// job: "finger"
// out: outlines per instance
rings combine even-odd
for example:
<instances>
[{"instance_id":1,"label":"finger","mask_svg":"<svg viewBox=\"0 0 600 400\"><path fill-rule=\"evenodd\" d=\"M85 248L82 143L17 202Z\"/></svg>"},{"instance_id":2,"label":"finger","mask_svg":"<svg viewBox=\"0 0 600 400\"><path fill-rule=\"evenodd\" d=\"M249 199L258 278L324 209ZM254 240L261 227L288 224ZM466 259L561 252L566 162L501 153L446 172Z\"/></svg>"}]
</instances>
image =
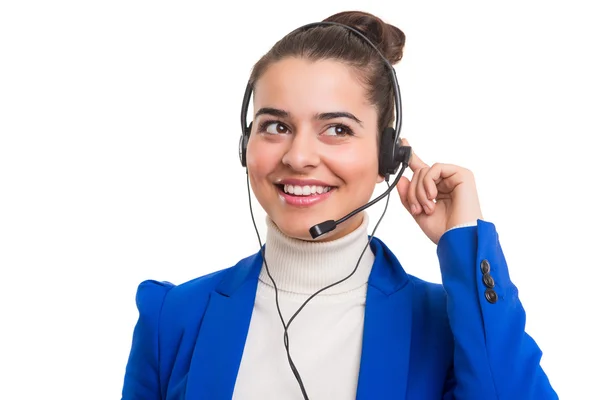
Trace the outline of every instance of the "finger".
<instances>
[{"instance_id":1,"label":"finger","mask_svg":"<svg viewBox=\"0 0 600 400\"><path fill-rule=\"evenodd\" d=\"M411 214L415 216L422 212L422 208L416 194L418 184L420 175L426 172L425 168L415 171L414 173L408 190L407 196Z\"/></svg>"},{"instance_id":2,"label":"finger","mask_svg":"<svg viewBox=\"0 0 600 400\"><path fill-rule=\"evenodd\" d=\"M416 185L416 197L424 212L428 215L434 212L435 207L435 203L428 198L425 188L425 181L430 169L422 169L423 172L419 174L418 181Z\"/></svg>"},{"instance_id":3,"label":"finger","mask_svg":"<svg viewBox=\"0 0 600 400\"><path fill-rule=\"evenodd\" d=\"M442 178L440 177L442 166L442 164L436 163L432 165L432 166L423 177L423 186L425 193L427 199L432 201L438 197L438 191L437 184L441 182Z\"/></svg>"},{"instance_id":4,"label":"finger","mask_svg":"<svg viewBox=\"0 0 600 400\"><path fill-rule=\"evenodd\" d=\"M411 156L409 163L409 168L414 172L422 168L429 167L425 162L421 160L413 150ZM405 139L400 140L402 141L403 145L409 146L409 142Z\"/></svg>"},{"instance_id":5,"label":"finger","mask_svg":"<svg viewBox=\"0 0 600 400\"><path fill-rule=\"evenodd\" d=\"M400 197L401 202L406 209L410 212L411 212L410 205L408 199L408 192L410 185L410 180L407 178L403 176L398 183L396 187Z\"/></svg>"},{"instance_id":6,"label":"finger","mask_svg":"<svg viewBox=\"0 0 600 400\"><path fill-rule=\"evenodd\" d=\"M455 165L449 164L436 163L428 172L426 178L430 183L436 187L436 191L438 191L438 185L442 192L451 192L456 186L462 182L459 172L460 172L461 168Z\"/></svg>"}]
</instances>

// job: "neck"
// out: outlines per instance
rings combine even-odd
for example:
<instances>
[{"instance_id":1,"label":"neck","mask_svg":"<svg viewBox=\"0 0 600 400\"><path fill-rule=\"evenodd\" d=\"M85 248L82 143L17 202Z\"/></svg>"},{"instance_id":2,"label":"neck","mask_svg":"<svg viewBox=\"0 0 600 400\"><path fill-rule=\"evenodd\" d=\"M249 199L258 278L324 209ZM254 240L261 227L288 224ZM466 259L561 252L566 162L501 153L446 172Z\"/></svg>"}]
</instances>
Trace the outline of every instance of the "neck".
<instances>
[{"instance_id":1,"label":"neck","mask_svg":"<svg viewBox=\"0 0 600 400\"><path fill-rule=\"evenodd\" d=\"M332 295L351 291L365 285L368 279L374 259L374 255L369 247L363 252L368 242L368 217L367 213L362 213L363 217L362 222L355 230L340 238L326 242L312 242L291 238L281 232L274 222L267 217L267 232L265 258L269 271L279 290L285 292L309 295L325 287L341 280L349 276L355 268L360 257L359 265L354 274L343 282L324 291L321 295ZM272 282L263 266L260 276L260 281L272 287Z\"/></svg>"}]
</instances>

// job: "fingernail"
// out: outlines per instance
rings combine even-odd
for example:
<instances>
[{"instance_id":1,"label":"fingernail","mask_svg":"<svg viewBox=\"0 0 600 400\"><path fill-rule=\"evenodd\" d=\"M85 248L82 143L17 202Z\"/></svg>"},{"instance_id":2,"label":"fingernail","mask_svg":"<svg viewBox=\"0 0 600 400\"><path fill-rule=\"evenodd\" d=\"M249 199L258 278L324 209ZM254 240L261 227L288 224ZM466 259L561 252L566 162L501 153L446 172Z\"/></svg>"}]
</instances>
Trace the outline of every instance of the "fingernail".
<instances>
[{"instance_id":1,"label":"fingernail","mask_svg":"<svg viewBox=\"0 0 600 400\"><path fill-rule=\"evenodd\" d=\"M424 204L426 205L423 205L423 207L427 214L428 213L431 211L431 210L428 204Z\"/></svg>"},{"instance_id":2,"label":"fingernail","mask_svg":"<svg viewBox=\"0 0 600 400\"><path fill-rule=\"evenodd\" d=\"M411 207L410 205L412 215L415 215L417 211L417 207L413 204L411 204Z\"/></svg>"}]
</instances>

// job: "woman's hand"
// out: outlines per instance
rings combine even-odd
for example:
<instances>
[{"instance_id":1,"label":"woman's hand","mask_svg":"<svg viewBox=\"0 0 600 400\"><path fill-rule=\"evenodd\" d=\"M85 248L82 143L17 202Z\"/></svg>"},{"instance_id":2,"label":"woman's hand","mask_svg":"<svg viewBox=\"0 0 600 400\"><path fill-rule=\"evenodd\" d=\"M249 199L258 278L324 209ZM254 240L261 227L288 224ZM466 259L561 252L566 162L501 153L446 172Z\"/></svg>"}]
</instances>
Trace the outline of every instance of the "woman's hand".
<instances>
[{"instance_id":1,"label":"woman's hand","mask_svg":"<svg viewBox=\"0 0 600 400\"><path fill-rule=\"evenodd\" d=\"M403 176L397 185L397 189L402 203L411 214L424 233L437 245L440 238L447 230L461 224L472 223L479 219L483 219L480 206L473 173L469 170L455 165L436 163L430 166L425 163L413 152L410 162L408 167L414 172L411 180ZM402 141L404 145L410 145L404 138Z\"/></svg>"}]
</instances>

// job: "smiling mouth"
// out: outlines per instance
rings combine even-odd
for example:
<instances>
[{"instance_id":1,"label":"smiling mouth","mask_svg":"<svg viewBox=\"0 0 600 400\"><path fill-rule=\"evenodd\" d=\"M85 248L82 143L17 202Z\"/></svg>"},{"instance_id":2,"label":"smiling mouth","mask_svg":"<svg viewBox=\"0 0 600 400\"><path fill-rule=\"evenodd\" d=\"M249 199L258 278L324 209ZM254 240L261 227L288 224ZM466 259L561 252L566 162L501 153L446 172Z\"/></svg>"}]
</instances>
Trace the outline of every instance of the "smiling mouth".
<instances>
[{"instance_id":1,"label":"smiling mouth","mask_svg":"<svg viewBox=\"0 0 600 400\"><path fill-rule=\"evenodd\" d=\"M291 196L305 197L310 196L316 196L324 194L329 192L336 188L335 186L303 185L305 186L297 185L290 185L276 184L279 190L284 193Z\"/></svg>"}]
</instances>

